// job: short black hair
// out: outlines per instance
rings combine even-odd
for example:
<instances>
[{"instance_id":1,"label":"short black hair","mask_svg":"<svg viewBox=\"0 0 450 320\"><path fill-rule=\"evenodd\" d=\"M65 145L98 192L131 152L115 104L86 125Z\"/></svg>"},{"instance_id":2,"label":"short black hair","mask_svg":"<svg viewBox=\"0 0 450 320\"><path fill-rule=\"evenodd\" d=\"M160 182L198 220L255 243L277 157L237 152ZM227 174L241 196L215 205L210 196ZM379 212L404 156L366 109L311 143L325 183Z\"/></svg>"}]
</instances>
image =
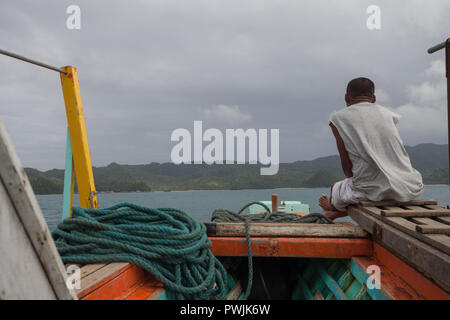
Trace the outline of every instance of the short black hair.
<instances>
[{"instance_id":1,"label":"short black hair","mask_svg":"<svg viewBox=\"0 0 450 320\"><path fill-rule=\"evenodd\" d=\"M372 80L371 80L367 78L361 77L352 80L348 83L347 88L347 94L352 98L362 96L371 98L374 96L375 92L375 86Z\"/></svg>"}]
</instances>

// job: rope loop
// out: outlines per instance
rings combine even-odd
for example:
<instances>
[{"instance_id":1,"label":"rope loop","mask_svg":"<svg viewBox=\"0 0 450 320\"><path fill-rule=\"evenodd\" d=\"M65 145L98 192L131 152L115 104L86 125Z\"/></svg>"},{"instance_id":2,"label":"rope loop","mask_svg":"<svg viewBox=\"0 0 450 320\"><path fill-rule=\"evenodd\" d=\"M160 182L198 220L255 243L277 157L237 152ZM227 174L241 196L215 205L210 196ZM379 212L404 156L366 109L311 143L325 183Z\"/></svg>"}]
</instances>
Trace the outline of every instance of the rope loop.
<instances>
[{"instance_id":1,"label":"rope loop","mask_svg":"<svg viewBox=\"0 0 450 320\"><path fill-rule=\"evenodd\" d=\"M72 207L72 218L65 219L52 234L55 240L56 246L64 263L89 264L96 263L127 262L135 264L152 273L165 287L168 299L226 299L226 288L225 281L227 274L221 263L212 253L209 248L211 243L206 234L206 228L204 224L198 222L182 211L174 208L164 208L152 209L129 203L120 203L104 209L85 209L78 207Z\"/></svg>"},{"instance_id":2,"label":"rope loop","mask_svg":"<svg viewBox=\"0 0 450 320\"><path fill-rule=\"evenodd\" d=\"M244 301L250 296L253 283L253 258L251 248L250 227L250 223L272 222L275 223L307 223L330 224L334 222L327 217L318 213L309 214L305 216L301 216L284 212L271 212L270 208L261 202L252 202L247 204L236 213L227 209L217 209L213 211L211 221L216 222L244 222L245 225L248 261L248 278L247 287L244 296ZM255 204L262 206L266 211L262 214L242 214L249 207Z\"/></svg>"}]
</instances>

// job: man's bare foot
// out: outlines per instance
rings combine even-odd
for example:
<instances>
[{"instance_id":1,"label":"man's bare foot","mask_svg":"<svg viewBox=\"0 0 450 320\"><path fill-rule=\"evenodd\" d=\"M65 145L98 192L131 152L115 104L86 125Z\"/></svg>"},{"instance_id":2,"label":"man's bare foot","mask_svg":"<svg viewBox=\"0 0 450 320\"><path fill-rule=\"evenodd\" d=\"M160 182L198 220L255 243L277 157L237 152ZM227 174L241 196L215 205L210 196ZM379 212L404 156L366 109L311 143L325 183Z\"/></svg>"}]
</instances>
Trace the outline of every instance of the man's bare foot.
<instances>
[{"instance_id":1,"label":"man's bare foot","mask_svg":"<svg viewBox=\"0 0 450 320\"><path fill-rule=\"evenodd\" d=\"M318 201L319 206L325 211L335 211L335 209L330 202L330 201L329 197L325 194L322 194Z\"/></svg>"},{"instance_id":2,"label":"man's bare foot","mask_svg":"<svg viewBox=\"0 0 450 320\"><path fill-rule=\"evenodd\" d=\"M347 214L346 212L336 211L328 211L324 210L322 213L322 214L330 219L330 220L334 220L341 217L347 216Z\"/></svg>"}]
</instances>

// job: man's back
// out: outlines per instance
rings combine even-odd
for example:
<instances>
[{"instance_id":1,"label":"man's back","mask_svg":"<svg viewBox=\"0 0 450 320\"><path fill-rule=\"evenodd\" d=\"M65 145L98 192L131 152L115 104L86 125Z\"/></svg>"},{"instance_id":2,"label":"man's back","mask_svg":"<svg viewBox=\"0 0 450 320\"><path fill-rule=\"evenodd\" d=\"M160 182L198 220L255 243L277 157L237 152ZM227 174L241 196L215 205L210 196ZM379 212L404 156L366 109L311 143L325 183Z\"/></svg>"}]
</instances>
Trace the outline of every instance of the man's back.
<instances>
[{"instance_id":1,"label":"man's back","mask_svg":"<svg viewBox=\"0 0 450 320\"><path fill-rule=\"evenodd\" d=\"M410 160L396 127L399 116L385 108L374 103L362 102L351 106L332 114L331 121L338 131L343 140L350 159L352 163L353 181L353 188L366 195L369 200L376 201L387 199L401 201L408 201L420 195L424 188L420 173L411 166Z\"/></svg>"}]
</instances>

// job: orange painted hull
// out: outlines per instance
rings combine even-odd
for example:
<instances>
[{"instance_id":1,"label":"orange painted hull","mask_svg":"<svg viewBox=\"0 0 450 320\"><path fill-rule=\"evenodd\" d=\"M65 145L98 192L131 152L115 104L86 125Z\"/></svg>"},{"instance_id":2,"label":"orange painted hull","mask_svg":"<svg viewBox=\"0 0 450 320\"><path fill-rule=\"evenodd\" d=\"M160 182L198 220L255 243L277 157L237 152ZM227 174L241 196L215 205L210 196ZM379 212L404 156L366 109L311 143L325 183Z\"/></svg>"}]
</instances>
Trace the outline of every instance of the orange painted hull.
<instances>
[{"instance_id":1,"label":"orange painted hull","mask_svg":"<svg viewBox=\"0 0 450 320\"><path fill-rule=\"evenodd\" d=\"M252 238L252 252L255 257L294 257L311 258L350 259L364 269L371 265L376 265L380 267L382 275L381 280L384 295L390 299L401 300L415 300L426 299L449 300L450 295L385 249L371 240L367 239L308 238ZM139 300L164 299L164 290L163 285L147 272L135 265L127 264L114 272L80 291L77 296L83 300ZM211 249L215 256L247 256L247 251L245 238L228 237L230 238L210 237L212 244Z\"/></svg>"}]
</instances>

